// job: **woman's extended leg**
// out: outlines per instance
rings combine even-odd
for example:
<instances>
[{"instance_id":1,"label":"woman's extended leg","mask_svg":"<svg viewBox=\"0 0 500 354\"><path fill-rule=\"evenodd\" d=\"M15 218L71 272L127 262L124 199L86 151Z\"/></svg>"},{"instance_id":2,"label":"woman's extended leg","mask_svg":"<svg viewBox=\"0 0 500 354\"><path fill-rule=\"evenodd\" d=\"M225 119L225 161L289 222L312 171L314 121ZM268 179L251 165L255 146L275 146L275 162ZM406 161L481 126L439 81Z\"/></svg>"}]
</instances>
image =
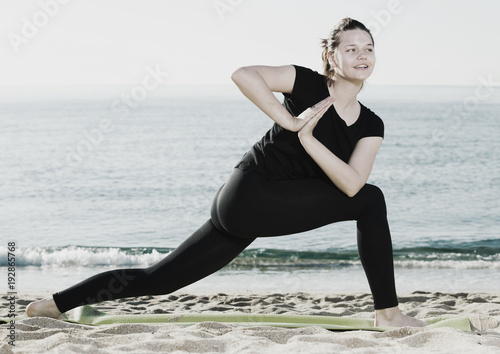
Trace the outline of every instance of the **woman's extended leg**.
<instances>
[{"instance_id":1,"label":"woman's extended leg","mask_svg":"<svg viewBox=\"0 0 500 354\"><path fill-rule=\"evenodd\" d=\"M227 235L217 229L210 220L160 262L148 268L142 269L119 269L98 274L83 281L65 290L53 295L53 299L60 313L85 304L91 304L103 301L135 296L167 294L181 288L213 273L229 263L233 259L255 239L253 238L238 238ZM59 314L53 308L51 300L34 304L26 310L29 316L43 315L57 318Z\"/></svg>"}]
</instances>

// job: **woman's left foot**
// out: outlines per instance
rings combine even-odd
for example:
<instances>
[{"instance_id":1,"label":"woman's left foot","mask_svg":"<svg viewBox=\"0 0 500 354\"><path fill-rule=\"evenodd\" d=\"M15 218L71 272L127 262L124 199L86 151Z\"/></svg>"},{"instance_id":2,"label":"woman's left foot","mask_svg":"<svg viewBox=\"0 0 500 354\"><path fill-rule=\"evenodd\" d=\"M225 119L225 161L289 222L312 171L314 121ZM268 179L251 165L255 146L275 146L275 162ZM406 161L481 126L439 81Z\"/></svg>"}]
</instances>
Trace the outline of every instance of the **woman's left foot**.
<instances>
[{"instance_id":1,"label":"woman's left foot","mask_svg":"<svg viewBox=\"0 0 500 354\"><path fill-rule=\"evenodd\" d=\"M52 297L37 301L31 303L27 306L26 311L27 316L32 317L48 317L58 319L63 319L63 318Z\"/></svg>"}]
</instances>

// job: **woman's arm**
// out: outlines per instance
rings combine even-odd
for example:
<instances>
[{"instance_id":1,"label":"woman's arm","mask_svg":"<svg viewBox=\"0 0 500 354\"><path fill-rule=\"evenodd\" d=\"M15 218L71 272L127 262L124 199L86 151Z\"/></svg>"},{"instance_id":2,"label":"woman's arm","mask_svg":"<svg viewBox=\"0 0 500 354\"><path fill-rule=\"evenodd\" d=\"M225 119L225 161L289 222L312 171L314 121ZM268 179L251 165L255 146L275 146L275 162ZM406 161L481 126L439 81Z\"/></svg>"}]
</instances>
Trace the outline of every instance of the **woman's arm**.
<instances>
[{"instance_id":1,"label":"woman's arm","mask_svg":"<svg viewBox=\"0 0 500 354\"><path fill-rule=\"evenodd\" d=\"M339 158L314 137L312 133L317 123L324 114L320 112L319 114L315 114L299 132L298 135L301 143L306 151L326 174L335 185L349 197L354 197L365 184L370 174L378 151L383 141L382 137L367 137L360 139L356 145L347 164ZM320 111L313 107L312 111Z\"/></svg>"},{"instance_id":2,"label":"woman's arm","mask_svg":"<svg viewBox=\"0 0 500 354\"><path fill-rule=\"evenodd\" d=\"M301 136L299 132L299 137L302 144L307 152L326 174L335 185L349 197L354 197L365 184L371 172L375 159L377 153L381 145L383 139L380 137L366 137L359 140L347 164L335 155L313 136Z\"/></svg>"},{"instance_id":3,"label":"woman's arm","mask_svg":"<svg viewBox=\"0 0 500 354\"><path fill-rule=\"evenodd\" d=\"M292 116L273 94L273 92L291 93L294 85L296 72L292 65L275 67L267 66L251 66L243 67L235 71L231 77L232 79L244 95L275 122L285 129L292 131L299 131L305 124L307 120Z\"/></svg>"}]
</instances>

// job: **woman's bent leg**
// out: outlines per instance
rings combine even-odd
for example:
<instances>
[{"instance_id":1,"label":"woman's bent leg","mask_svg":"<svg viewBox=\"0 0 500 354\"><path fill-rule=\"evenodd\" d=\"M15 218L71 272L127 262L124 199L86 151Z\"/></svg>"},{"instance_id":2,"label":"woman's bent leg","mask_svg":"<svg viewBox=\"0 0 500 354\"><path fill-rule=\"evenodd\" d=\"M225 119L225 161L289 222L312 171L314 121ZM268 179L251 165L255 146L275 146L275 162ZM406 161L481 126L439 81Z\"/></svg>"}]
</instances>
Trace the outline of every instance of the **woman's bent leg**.
<instances>
[{"instance_id":1,"label":"woman's bent leg","mask_svg":"<svg viewBox=\"0 0 500 354\"><path fill-rule=\"evenodd\" d=\"M307 179L268 181L255 173L244 174L240 171L235 171L212 207L212 218L220 224L220 228L240 237L257 236L276 236L302 232L340 221L357 220L359 254L372 292L376 309L398 306L395 287L393 263L392 244L386 213L385 197L378 187L367 184L352 198L345 195L329 181L318 179Z\"/></svg>"},{"instance_id":2,"label":"woman's bent leg","mask_svg":"<svg viewBox=\"0 0 500 354\"><path fill-rule=\"evenodd\" d=\"M60 312L64 312L81 305L122 298L146 295L157 295L170 293L190 284L211 274L228 264L233 259L252 242L254 238L238 238L230 236L218 230L210 219L189 238L157 264L145 269L123 269L105 272L89 278L63 291L54 294L53 298Z\"/></svg>"},{"instance_id":3,"label":"woman's bent leg","mask_svg":"<svg viewBox=\"0 0 500 354\"><path fill-rule=\"evenodd\" d=\"M365 185L361 191L360 197L366 199L365 208L357 220L357 234L358 252L374 298L374 306L376 310L394 307L398 305L395 286L392 244L390 232L386 214L386 206L384 197L382 192L378 187L371 185Z\"/></svg>"}]
</instances>

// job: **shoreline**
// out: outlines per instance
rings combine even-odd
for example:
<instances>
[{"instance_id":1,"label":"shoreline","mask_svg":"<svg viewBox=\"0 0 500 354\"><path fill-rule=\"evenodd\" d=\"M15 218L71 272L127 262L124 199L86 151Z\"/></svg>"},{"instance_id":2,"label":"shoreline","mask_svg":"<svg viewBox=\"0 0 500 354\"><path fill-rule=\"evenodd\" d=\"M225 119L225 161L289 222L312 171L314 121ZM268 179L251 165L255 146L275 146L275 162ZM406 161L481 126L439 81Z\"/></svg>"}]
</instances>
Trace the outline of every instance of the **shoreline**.
<instances>
[{"instance_id":1,"label":"shoreline","mask_svg":"<svg viewBox=\"0 0 500 354\"><path fill-rule=\"evenodd\" d=\"M305 292L316 294L324 294L361 293L370 291L365 273L360 265L340 268L328 269L254 269L245 270L225 268L179 290L184 292L195 293L211 293L218 291L229 293L248 293L265 294L277 291L289 293ZM432 268L415 269L395 268L396 291L400 294L405 294L417 291L451 293L467 292L500 294L500 283L490 281L498 276L498 269L454 269ZM113 266L99 267L85 267L81 266L73 269L40 268L32 267L18 269L19 275L17 282L18 293L31 294L36 294L50 290L61 291L98 273L121 268Z\"/></svg>"},{"instance_id":2,"label":"shoreline","mask_svg":"<svg viewBox=\"0 0 500 354\"><path fill-rule=\"evenodd\" d=\"M381 332L360 331L334 332L317 327L298 328L256 327L241 328L230 324L210 322L202 322L189 327L177 327L171 324L118 324L99 326L80 325L46 318L30 318L16 322L16 347L11 347L4 341L0 347L0 353L35 353L49 351L77 352L84 346L86 351L102 351L108 353L116 353L124 351L139 351L147 353L175 351L182 353L202 352L245 353L286 353L365 352L392 352L466 352L495 353L500 349L500 292L466 292L448 293L419 291L399 294L400 306L404 313L420 319L445 315L466 316L471 320L472 332L465 332L452 328L411 328L407 327ZM371 294L367 293L334 294L297 292L292 293L252 292L229 292L185 291L181 290L168 295L128 298L96 304L92 307L109 314L201 313L206 312L233 313L323 315L358 318L374 318ZM19 315L30 301L45 297L51 292L18 293L17 310ZM2 309L8 303L7 295L1 295ZM2 325L0 329L3 339L7 333L6 325ZM0 315L4 317L6 311L1 311Z\"/></svg>"}]
</instances>

